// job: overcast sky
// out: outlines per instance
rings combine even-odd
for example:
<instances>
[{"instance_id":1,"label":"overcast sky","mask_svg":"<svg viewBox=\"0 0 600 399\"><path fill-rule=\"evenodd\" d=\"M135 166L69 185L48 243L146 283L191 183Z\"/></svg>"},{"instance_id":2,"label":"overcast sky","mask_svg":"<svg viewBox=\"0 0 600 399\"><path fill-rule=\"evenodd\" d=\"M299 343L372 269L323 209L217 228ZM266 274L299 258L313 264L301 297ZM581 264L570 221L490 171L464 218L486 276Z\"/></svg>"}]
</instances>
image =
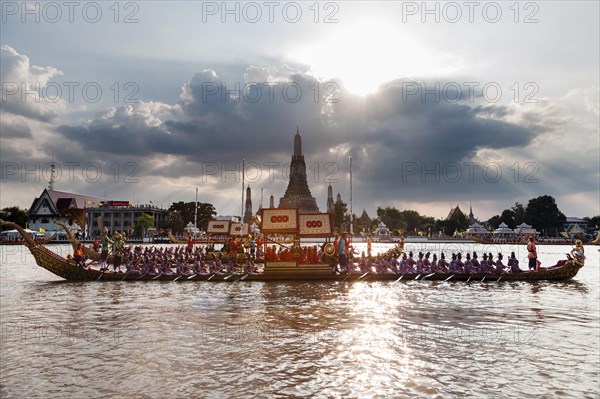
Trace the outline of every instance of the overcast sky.
<instances>
[{"instance_id":1,"label":"overcast sky","mask_svg":"<svg viewBox=\"0 0 600 399\"><path fill-rule=\"evenodd\" d=\"M553 195L566 216L593 216L600 213L599 50L599 2L430 2L299 2L228 2L119 2L2 2L1 51L2 110L0 136L2 172L0 208L15 205L27 208L48 184L48 165L53 156L60 172L54 189L111 199L168 206L172 201L193 201L198 186L199 201L213 203L219 214L240 214L241 204L240 168L244 158L256 211L262 187L265 207L271 194L278 200L284 194L296 127L300 128L311 190L321 210L325 209L327 184L349 201L349 155L353 161L353 210L374 216L377 205L413 209L430 216L445 217L456 203L467 212L470 200L476 217L484 220L515 204L542 195Z\"/></svg>"}]
</instances>

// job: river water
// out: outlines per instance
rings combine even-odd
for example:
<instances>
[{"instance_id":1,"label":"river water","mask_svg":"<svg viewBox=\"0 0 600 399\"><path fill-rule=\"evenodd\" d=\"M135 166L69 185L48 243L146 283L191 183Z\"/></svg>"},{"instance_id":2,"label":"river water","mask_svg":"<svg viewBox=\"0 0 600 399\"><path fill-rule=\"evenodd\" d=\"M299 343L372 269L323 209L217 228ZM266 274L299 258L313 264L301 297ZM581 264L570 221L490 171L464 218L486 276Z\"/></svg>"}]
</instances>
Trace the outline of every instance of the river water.
<instances>
[{"instance_id":1,"label":"river water","mask_svg":"<svg viewBox=\"0 0 600 399\"><path fill-rule=\"evenodd\" d=\"M37 266L25 247L0 247L0 310L1 332L0 396L10 398L93 397L164 398L188 397L201 398L311 397L322 398L552 397L595 398L599 396L600 343L599 247L586 246L587 264L571 282L402 282L253 283L167 282L66 282ZM517 253L517 259L525 259L524 246L484 246L477 244L407 244L407 249L451 252L462 251ZM539 257L545 267L555 262L571 249L566 246L540 246ZM66 254L69 247L57 244L50 249ZM388 244L376 244L374 250L384 250Z\"/></svg>"}]
</instances>

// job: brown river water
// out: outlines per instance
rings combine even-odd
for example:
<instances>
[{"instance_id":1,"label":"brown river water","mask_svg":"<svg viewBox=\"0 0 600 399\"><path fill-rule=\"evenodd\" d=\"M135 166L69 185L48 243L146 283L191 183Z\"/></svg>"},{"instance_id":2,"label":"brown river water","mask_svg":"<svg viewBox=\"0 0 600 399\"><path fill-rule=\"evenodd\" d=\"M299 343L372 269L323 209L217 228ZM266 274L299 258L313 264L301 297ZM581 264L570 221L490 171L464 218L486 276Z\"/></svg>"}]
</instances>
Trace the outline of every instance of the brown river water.
<instances>
[{"instance_id":1,"label":"brown river water","mask_svg":"<svg viewBox=\"0 0 600 399\"><path fill-rule=\"evenodd\" d=\"M587 264L571 282L433 282L429 281L288 283L223 282L66 282L37 266L25 247L5 246L0 247L0 398L286 398L303 397L326 398L551 397L596 398L600 396L600 340L599 247L586 246ZM477 244L407 244L407 250L445 252L469 251L503 253L506 257L514 250L526 269L524 246L484 246ZM542 266L550 266L571 249L567 246L539 246ZM67 255L69 248L65 245L50 245L51 250ZM385 249L387 244L376 244L374 250Z\"/></svg>"}]
</instances>

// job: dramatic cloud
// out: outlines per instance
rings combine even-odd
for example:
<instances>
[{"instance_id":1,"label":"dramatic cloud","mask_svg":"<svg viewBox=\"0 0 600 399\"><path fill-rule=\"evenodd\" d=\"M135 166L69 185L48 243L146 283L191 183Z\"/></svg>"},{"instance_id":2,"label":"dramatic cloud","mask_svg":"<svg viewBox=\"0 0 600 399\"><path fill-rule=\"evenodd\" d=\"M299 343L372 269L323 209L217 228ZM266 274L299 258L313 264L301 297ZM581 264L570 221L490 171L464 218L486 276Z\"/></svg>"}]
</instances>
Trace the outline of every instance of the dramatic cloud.
<instances>
[{"instance_id":1,"label":"dramatic cloud","mask_svg":"<svg viewBox=\"0 0 600 399\"><path fill-rule=\"evenodd\" d=\"M14 114L46 122L50 121L57 116L59 111L64 109L61 99L56 96L56 87L48 84L52 78L63 73L54 67L41 67L30 64L29 57L19 54L14 48L3 44L0 48L0 75L2 103L2 112Z\"/></svg>"},{"instance_id":2,"label":"dramatic cloud","mask_svg":"<svg viewBox=\"0 0 600 399\"><path fill-rule=\"evenodd\" d=\"M214 70L203 70L183 86L179 104L140 103L102 110L90 121L78 126L62 125L56 131L84 153L132 159L153 175L173 179L189 176L193 185L200 181L214 190L231 188L234 181L212 176L197 176L207 171L206 165L211 164L210 170L239 171L241 157L261 166L261 182L252 182L280 194L285 187L285 165L289 160L295 125L300 126L312 186L315 193L324 193L326 185L331 182L343 193L346 189L349 154L354 157L355 186L364 188L356 198L363 203L391 202L400 200L406 203L416 201L424 195L436 200L463 200L475 194L482 200L497 199L509 202L517 195L525 195L528 190L514 187L509 168L521 159L509 156L490 158L490 154L510 153L530 146L535 139L555 130L561 124L546 108L527 110L512 106L463 102L426 101L406 90L413 81L398 81L379 92L364 98L347 93L340 82L323 82L308 73L286 67L273 73L268 68L250 66L238 84L224 83ZM277 164L272 168L277 178L267 174L266 164ZM162 167L153 167L151 161L159 161ZM330 92L324 94L325 87L333 87ZM314 95L317 90L321 91L316 99Z\"/></svg>"}]
</instances>

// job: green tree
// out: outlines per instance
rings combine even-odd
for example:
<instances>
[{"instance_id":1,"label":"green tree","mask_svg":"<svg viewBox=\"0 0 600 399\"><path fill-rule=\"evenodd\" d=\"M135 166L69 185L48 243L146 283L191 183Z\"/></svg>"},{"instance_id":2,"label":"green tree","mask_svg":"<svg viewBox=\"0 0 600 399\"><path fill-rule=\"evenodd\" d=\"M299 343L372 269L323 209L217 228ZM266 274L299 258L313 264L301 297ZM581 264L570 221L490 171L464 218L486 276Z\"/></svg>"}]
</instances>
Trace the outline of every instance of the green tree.
<instances>
[{"instance_id":1,"label":"green tree","mask_svg":"<svg viewBox=\"0 0 600 399\"><path fill-rule=\"evenodd\" d=\"M332 216L335 230L336 231L342 233L349 223L349 217L347 214L347 206L344 202L336 201L334 205L333 212Z\"/></svg>"},{"instance_id":2,"label":"green tree","mask_svg":"<svg viewBox=\"0 0 600 399\"><path fill-rule=\"evenodd\" d=\"M26 228L28 220L28 216L26 211L22 209L17 206L12 206L14 207L9 207L2 209L2 214L0 214L0 218L6 221L13 222L24 228Z\"/></svg>"},{"instance_id":3,"label":"green tree","mask_svg":"<svg viewBox=\"0 0 600 399\"><path fill-rule=\"evenodd\" d=\"M406 223L406 227L405 227L408 232L414 232L418 229L421 224L422 217L417 211L411 210L405 210L400 213L402 220Z\"/></svg>"},{"instance_id":4,"label":"green tree","mask_svg":"<svg viewBox=\"0 0 600 399\"><path fill-rule=\"evenodd\" d=\"M433 217L422 216L420 224L418 228L422 231L427 234L431 233L433 236L436 232L436 227L435 218Z\"/></svg>"},{"instance_id":5,"label":"green tree","mask_svg":"<svg viewBox=\"0 0 600 399\"><path fill-rule=\"evenodd\" d=\"M513 229L516 227L515 216L515 212L511 209L505 209L500 216L500 223L505 223L509 228Z\"/></svg>"},{"instance_id":6,"label":"green tree","mask_svg":"<svg viewBox=\"0 0 600 399\"><path fill-rule=\"evenodd\" d=\"M487 223L490 229L494 230L498 228L501 222L501 218L500 215L496 215L488 219Z\"/></svg>"},{"instance_id":7,"label":"green tree","mask_svg":"<svg viewBox=\"0 0 600 399\"><path fill-rule=\"evenodd\" d=\"M152 227L154 227L154 223L153 218L151 215L147 214L143 214L136 219L134 223L134 235L137 237L143 237L144 234L147 228Z\"/></svg>"},{"instance_id":8,"label":"green tree","mask_svg":"<svg viewBox=\"0 0 600 399\"><path fill-rule=\"evenodd\" d=\"M583 219L588 221L588 229L596 229L600 227L600 215L592 217L584 217Z\"/></svg>"},{"instance_id":9,"label":"green tree","mask_svg":"<svg viewBox=\"0 0 600 399\"><path fill-rule=\"evenodd\" d=\"M548 235L556 235L558 232L563 230L563 224L565 223L566 219L565 215L559 210L555 200L552 196L545 195L529 200L525 213L525 219L528 224L530 224L539 231Z\"/></svg>"},{"instance_id":10,"label":"green tree","mask_svg":"<svg viewBox=\"0 0 600 399\"><path fill-rule=\"evenodd\" d=\"M169 212L177 212L181 217L183 224L182 230L185 225L190 222L194 222L196 202L186 202L180 201L176 203L174 203L168 208ZM197 224L198 228L205 230L210 220L216 215L216 211L213 205L209 203L198 203Z\"/></svg>"},{"instance_id":11,"label":"green tree","mask_svg":"<svg viewBox=\"0 0 600 399\"><path fill-rule=\"evenodd\" d=\"M526 210L524 206L518 202L516 202L514 206L510 209L513 211L514 215L514 221L515 225L519 225L525 222L525 212Z\"/></svg>"},{"instance_id":12,"label":"green tree","mask_svg":"<svg viewBox=\"0 0 600 399\"><path fill-rule=\"evenodd\" d=\"M162 227L166 230L171 230L173 234L177 235L178 234L182 233L186 223L184 223L183 219L180 213L176 211L170 211L167 216L167 219Z\"/></svg>"},{"instance_id":13,"label":"green tree","mask_svg":"<svg viewBox=\"0 0 600 399\"><path fill-rule=\"evenodd\" d=\"M396 232L398 229L402 229L406 228L406 224L400 211L394 207L387 207L383 208L379 207L377 209L377 215L380 221L386 225L390 231Z\"/></svg>"}]
</instances>

